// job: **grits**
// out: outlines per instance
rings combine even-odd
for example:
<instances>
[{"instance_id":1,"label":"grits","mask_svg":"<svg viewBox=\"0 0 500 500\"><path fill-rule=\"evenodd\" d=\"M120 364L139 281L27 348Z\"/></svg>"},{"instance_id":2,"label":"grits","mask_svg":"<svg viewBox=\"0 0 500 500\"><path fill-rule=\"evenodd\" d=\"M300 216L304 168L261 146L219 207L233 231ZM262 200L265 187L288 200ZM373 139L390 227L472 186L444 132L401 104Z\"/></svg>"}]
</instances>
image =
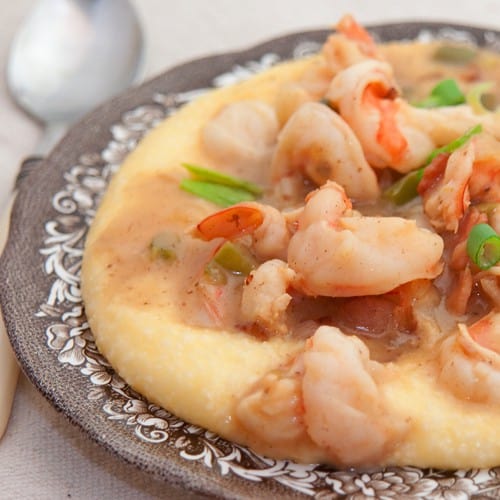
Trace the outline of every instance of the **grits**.
<instances>
[{"instance_id":1,"label":"grits","mask_svg":"<svg viewBox=\"0 0 500 500\"><path fill-rule=\"evenodd\" d=\"M380 204L355 205L353 211L343 189L329 180L320 189L288 176L271 181L261 170L244 175L247 160L235 166L215 158L204 143L204 127L228 105L244 101L258 101L272 107L279 101L280 122L309 100L297 89L283 99L282 89L297 82L310 82L310 74L323 74L325 53L310 58L281 64L240 84L210 92L189 104L152 130L129 156L111 182L86 239L82 272L82 292L88 319L99 349L118 372L137 392L181 418L275 458L289 458L304 462L324 462L342 466L395 465L453 468L500 466L500 407L495 403L459 397L440 377L443 340L456 335L457 316L473 330L475 312L450 313L444 305L452 271L443 272L441 254L454 234L437 235L419 207L410 203L404 210ZM277 313L259 326L243 324L240 311L241 287L246 286L241 278L230 276L213 302L210 288L199 284L206 263L220 245L220 239L193 238L193 228L217 210L213 204L178 188L186 173L179 165L186 162L239 175L265 186L264 200L274 199L275 207L289 208L287 224L300 228L290 235L299 249L304 247L308 223L318 231L332 230L316 224L315 203L337 196L339 201L328 209L328 217L352 231L366 231L358 218L382 215L388 225L404 211L403 217L417 219L419 224L400 228L429 243L429 256L415 262L417 278L398 278L402 286L372 293L369 283L361 283L356 297L313 292L315 284L293 281L301 272L289 257L290 273L281 276L285 284L278 292L281 315ZM377 49L395 65L397 78L413 96L424 97L443 65L434 65L431 77L423 78L432 44L393 44ZM389 307L389 320L397 323L389 336L363 335L360 324L352 325L352 318L370 322L360 310L368 307L375 314ZM151 258L151 239L167 227L185 238L175 259ZM468 118L452 121L438 118L436 127L425 126L429 141L438 146L464 132L471 122ZM337 437L334 427L357 421L374 429ZM412 295L412 318L400 317L393 303L402 304L408 289ZM480 310L498 311L498 291L481 298ZM299 186L290 199L280 194L288 190L287 182ZM481 118L485 128L495 130L496 123L490 116ZM400 156L394 161L394 169L405 173L407 168ZM403 63L410 53L416 56L407 74ZM495 276L487 275L489 289L499 290ZM357 453L366 441L372 447L365 455ZM356 251L357 240L350 240L350 252ZM278 334L286 323L290 334ZM449 70L459 79L459 70L455 66ZM305 209L300 208L303 195L307 194ZM249 247L258 256L256 240ZM309 93L319 92L321 81ZM405 116L415 126L417 118ZM258 303L247 309L259 311Z\"/></svg>"}]
</instances>

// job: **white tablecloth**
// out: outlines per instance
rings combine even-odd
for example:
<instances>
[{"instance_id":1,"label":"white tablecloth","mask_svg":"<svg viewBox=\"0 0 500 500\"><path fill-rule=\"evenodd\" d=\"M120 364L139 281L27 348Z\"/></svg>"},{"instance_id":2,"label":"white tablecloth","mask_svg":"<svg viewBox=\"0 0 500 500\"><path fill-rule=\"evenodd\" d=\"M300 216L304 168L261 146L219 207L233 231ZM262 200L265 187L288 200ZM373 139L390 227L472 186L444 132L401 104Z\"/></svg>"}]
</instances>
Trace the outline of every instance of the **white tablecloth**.
<instances>
[{"instance_id":1,"label":"white tablecloth","mask_svg":"<svg viewBox=\"0 0 500 500\"><path fill-rule=\"evenodd\" d=\"M496 28L500 28L500 0L475 0L471 2L459 2L455 0L420 0L413 2L398 0L257 0L247 3L230 0L134 0L135 5L142 22L146 40L145 61L142 78L146 79L177 63L211 53L247 47L271 37L299 30L329 26L344 13L351 12L362 22L376 22L412 19L446 20ZM128 499L171 498L182 496L171 492L165 484L152 481L150 477L123 463L91 442L52 408L25 378L21 377L8 430L0 444L0 499L36 499ZM41 127L24 114L10 101L3 80L0 84L0 207L5 204L20 161L34 149L41 133ZM21 19L34 4L35 0L17 0L13 2L2 1L0 40L0 66L4 72L10 40Z\"/></svg>"}]
</instances>

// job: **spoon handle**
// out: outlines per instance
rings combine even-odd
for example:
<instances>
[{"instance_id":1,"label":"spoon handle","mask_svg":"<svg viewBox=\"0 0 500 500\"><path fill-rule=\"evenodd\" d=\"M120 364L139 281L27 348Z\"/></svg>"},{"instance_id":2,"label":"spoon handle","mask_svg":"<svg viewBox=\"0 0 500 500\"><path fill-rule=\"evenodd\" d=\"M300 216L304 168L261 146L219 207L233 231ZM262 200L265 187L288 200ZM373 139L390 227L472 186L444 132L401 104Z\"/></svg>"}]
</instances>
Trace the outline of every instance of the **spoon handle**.
<instances>
[{"instance_id":1,"label":"spoon handle","mask_svg":"<svg viewBox=\"0 0 500 500\"><path fill-rule=\"evenodd\" d=\"M0 439L2 438L6 429L10 415L19 373L19 368L8 338L3 320L3 317L0 310ZM12 195L2 215L0 222L0 254L2 252L6 242L10 221L10 215L15 195Z\"/></svg>"}]
</instances>

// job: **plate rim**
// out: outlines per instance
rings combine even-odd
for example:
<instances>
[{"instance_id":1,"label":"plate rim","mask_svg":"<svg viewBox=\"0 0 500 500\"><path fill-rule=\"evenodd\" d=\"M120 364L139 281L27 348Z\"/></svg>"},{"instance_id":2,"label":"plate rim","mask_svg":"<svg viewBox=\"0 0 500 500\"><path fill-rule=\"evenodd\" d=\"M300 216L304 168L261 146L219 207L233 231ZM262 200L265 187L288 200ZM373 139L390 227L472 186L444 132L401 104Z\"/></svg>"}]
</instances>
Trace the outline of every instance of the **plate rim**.
<instances>
[{"instance_id":1,"label":"plate rim","mask_svg":"<svg viewBox=\"0 0 500 500\"><path fill-rule=\"evenodd\" d=\"M68 148L73 148L82 136L88 135L90 126L92 136L105 132L101 118L106 116L107 127L111 126L110 117L118 115L110 111L119 110L119 115L137 106L131 104L137 101L138 92L153 94L157 87L161 87L166 79L174 73L220 61L246 60L259 51L263 53L274 45L288 43L301 37L305 39L315 38L322 39L332 31L327 28L293 32L265 40L244 49L202 56L176 65L138 85L129 89L90 112L75 124L46 158L20 181L19 192L13 208L12 225L5 251L0 259L0 278L2 282L9 282L8 286L0 286L0 299L9 337L18 361L29 379L48 401L71 422L78 427L91 439L108 450L116 457L164 480L172 481L178 486L186 488L185 478L182 472L152 470L151 466L137 458L137 454L112 445L103 438L99 431L81 421L77 414L71 413L58 397L53 388L42 383L33 366L26 363L27 357L19 341L19 328L16 324L16 313L14 306L16 294L12 284L12 273L8 269L7 262L15 256L27 254L20 251L18 228L30 223L29 211L37 204L31 199L33 188L41 182L44 190L48 183L43 183L43 178L54 178L53 172L58 172L60 179L59 187L64 184L62 177L69 165L65 159ZM494 28L435 21L408 21L369 24L365 27L371 31L381 31L391 29L404 30L411 26L436 30L447 27L463 31L492 32L500 36L500 31ZM212 490L205 488L199 489L196 484L192 484L187 488L195 493L223 496L228 494L227 485L214 484ZM56 364L56 371L68 372ZM39 234L41 245L44 237ZM83 143L90 141L87 136ZM40 233L36 229L32 234ZM55 185L51 191L57 190ZM46 210L48 206L45 200Z\"/></svg>"}]
</instances>

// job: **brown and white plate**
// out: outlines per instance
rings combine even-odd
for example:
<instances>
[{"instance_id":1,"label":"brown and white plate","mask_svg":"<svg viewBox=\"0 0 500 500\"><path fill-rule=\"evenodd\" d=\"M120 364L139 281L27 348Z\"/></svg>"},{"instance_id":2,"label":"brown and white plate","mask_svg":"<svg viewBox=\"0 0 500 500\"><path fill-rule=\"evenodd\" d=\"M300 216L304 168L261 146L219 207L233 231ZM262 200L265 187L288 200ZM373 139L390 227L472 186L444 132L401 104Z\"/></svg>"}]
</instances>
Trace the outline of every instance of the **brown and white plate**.
<instances>
[{"instance_id":1,"label":"brown and white plate","mask_svg":"<svg viewBox=\"0 0 500 500\"><path fill-rule=\"evenodd\" d=\"M80 293L79 279L84 239L106 186L124 158L150 129L185 103L211 88L232 84L284 60L303 56L317 51L328 33L325 29L283 36L247 50L208 57L179 66L101 106L74 126L48 157L40 162L21 179L7 247L0 261L0 299L11 343L26 375L52 404L93 439L122 459L173 484L200 495L230 498L363 498L367 496L379 498L500 498L500 469L447 471L409 467L376 469L368 471L338 470L314 464L305 465L266 458L179 419L165 410L150 403L128 387L98 352L86 320ZM403 22L368 27L378 41L439 38L466 40L500 51L500 31L440 23Z\"/></svg>"}]
</instances>

